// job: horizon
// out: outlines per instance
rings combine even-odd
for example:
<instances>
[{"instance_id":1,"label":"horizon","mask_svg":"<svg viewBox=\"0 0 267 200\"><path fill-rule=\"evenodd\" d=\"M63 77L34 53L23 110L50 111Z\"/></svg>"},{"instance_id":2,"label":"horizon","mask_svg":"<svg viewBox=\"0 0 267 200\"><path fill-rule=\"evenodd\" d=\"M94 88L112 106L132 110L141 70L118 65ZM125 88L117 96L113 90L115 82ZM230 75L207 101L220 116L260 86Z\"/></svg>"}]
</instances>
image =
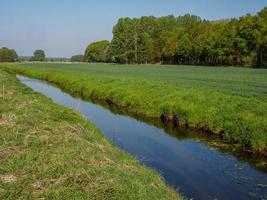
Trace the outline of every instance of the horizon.
<instances>
[{"instance_id":1,"label":"horizon","mask_svg":"<svg viewBox=\"0 0 267 200\"><path fill-rule=\"evenodd\" d=\"M112 40L112 30L118 19L123 17L138 18L144 16L153 16L158 17L170 15L178 16L188 14L195 15L207 20L215 20L237 18L247 14L255 14L267 5L267 0L257 0L253 1L247 0L238 0L234 2L227 0L222 1L206 0L195 2L192 0L171 0L167 3L162 0L148 0L146 3L139 0L132 2L125 2L121 0L108 1L102 0L95 2L88 2L81 0L77 1L63 0L56 2L49 0L45 2L30 0L25 1L13 0L0 3L0 18L2 19L0 29L0 46L15 49L19 56L24 57L32 56L35 49L43 49L47 57L54 58L70 58L72 55L83 54L85 49L88 44L99 40Z\"/></svg>"}]
</instances>

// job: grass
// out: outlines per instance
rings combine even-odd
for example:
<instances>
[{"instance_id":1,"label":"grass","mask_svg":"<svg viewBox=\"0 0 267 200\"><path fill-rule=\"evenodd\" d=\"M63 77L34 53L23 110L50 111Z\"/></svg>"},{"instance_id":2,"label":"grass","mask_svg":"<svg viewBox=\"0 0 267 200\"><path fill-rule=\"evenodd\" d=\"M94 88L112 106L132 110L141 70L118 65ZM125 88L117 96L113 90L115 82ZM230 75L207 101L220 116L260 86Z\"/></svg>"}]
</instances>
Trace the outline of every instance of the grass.
<instances>
[{"instance_id":1,"label":"grass","mask_svg":"<svg viewBox=\"0 0 267 200\"><path fill-rule=\"evenodd\" d=\"M177 193L165 185L161 177L155 172L142 166L133 158L127 154L119 150L107 141L95 127L81 116L77 112L62 106L57 105L47 98L22 85L14 76L0 69L0 86L5 85L5 91L0 92L0 199L179 199Z\"/></svg>"},{"instance_id":2,"label":"grass","mask_svg":"<svg viewBox=\"0 0 267 200\"><path fill-rule=\"evenodd\" d=\"M56 83L62 88L72 93L76 93L86 98L96 97L103 99L110 100L132 112L141 114L151 118L163 116L170 119L177 118L181 126L187 126L194 128L207 130L220 135L228 142L234 142L239 144L247 150L266 154L267 148L267 70L261 69L244 69L229 67L206 67L184 66L139 65L86 64L32 64L9 65L4 68L33 77L50 81Z\"/></svg>"}]
</instances>

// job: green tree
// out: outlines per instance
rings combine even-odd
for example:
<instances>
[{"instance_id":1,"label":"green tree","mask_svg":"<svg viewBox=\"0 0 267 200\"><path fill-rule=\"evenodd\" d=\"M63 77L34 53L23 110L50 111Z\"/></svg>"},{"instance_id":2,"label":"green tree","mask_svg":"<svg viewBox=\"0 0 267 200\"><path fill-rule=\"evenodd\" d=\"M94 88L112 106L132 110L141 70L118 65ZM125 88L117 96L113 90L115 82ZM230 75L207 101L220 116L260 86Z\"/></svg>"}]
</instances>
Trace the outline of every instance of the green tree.
<instances>
[{"instance_id":1,"label":"green tree","mask_svg":"<svg viewBox=\"0 0 267 200\"><path fill-rule=\"evenodd\" d=\"M258 67L262 67L267 68L267 7L266 7L260 11L257 15L258 24L259 26L260 36L258 39L258 43L257 54L255 64Z\"/></svg>"},{"instance_id":2,"label":"green tree","mask_svg":"<svg viewBox=\"0 0 267 200\"><path fill-rule=\"evenodd\" d=\"M164 62L173 63L174 61L174 57L177 51L177 47L178 39L176 33L172 31L165 31L160 34L158 42L159 42L160 50L160 54L163 61Z\"/></svg>"},{"instance_id":3,"label":"green tree","mask_svg":"<svg viewBox=\"0 0 267 200\"><path fill-rule=\"evenodd\" d=\"M138 50L138 59L139 63L154 63L156 62L157 54L155 46L155 42L158 36L159 36L158 32L159 28L159 24L156 17L150 17L152 16L148 17L142 17L139 21L139 26L138 33L139 37Z\"/></svg>"},{"instance_id":4,"label":"green tree","mask_svg":"<svg viewBox=\"0 0 267 200\"><path fill-rule=\"evenodd\" d=\"M35 50L34 55L31 59L31 61L41 61L39 62L45 61L45 54L44 50L37 49L39 50Z\"/></svg>"},{"instance_id":5,"label":"green tree","mask_svg":"<svg viewBox=\"0 0 267 200\"><path fill-rule=\"evenodd\" d=\"M4 47L0 49L0 62L13 62L18 61L18 57L16 51L13 49L9 49L5 47Z\"/></svg>"},{"instance_id":6,"label":"green tree","mask_svg":"<svg viewBox=\"0 0 267 200\"><path fill-rule=\"evenodd\" d=\"M137 47L136 43L138 42L137 28L136 19L124 18L120 19L119 19L117 24L116 25L113 30L113 38L111 42L111 48L112 60L115 62L121 63L125 63L127 64L132 62L136 62L136 57Z\"/></svg>"},{"instance_id":7,"label":"green tree","mask_svg":"<svg viewBox=\"0 0 267 200\"><path fill-rule=\"evenodd\" d=\"M110 44L109 41L103 40L104 41L95 42L89 45L88 46L85 51L84 60L86 62L107 62L108 60L108 52Z\"/></svg>"},{"instance_id":8,"label":"green tree","mask_svg":"<svg viewBox=\"0 0 267 200\"><path fill-rule=\"evenodd\" d=\"M179 38L177 51L177 55L179 62L179 63L188 64L190 64L190 57L193 51L192 46L192 41L190 36L189 33L185 33Z\"/></svg>"},{"instance_id":9,"label":"green tree","mask_svg":"<svg viewBox=\"0 0 267 200\"><path fill-rule=\"evenodd\" d=\"M215 65L225 65L266 67L267 63L267 57L266 53L267 43L267 8L265 8L255 16L249 15L244 16L237 19L208 21L210 20L203 20L199 17L189 14L177 17L172 16L158 17L160 18L150 17L142 17L138 19L124 18L119 19L113 30L113 36L108 53L109 60L119 63L154 63L158 62L182 64Z\"/></svg>"}]
</instances>

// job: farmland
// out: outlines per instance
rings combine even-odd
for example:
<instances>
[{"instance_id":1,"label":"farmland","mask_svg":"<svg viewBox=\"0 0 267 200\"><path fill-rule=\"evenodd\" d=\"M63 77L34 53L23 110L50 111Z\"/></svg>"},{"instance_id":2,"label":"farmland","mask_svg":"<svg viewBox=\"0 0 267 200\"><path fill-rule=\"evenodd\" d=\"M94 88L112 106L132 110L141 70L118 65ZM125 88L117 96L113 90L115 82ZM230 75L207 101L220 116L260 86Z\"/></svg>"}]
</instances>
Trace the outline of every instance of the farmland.
<instances>
[{"instance_id":1,"label":"farmland","mask_svg":"<svg viewBox=\"0 0 267 200\"><path fill-rule=\"evenodd\" d=\"M194 129L201 129L218 134L226 141L240 144L241 147L247 150L266 153L267 143L267 100L267 71L263 69L247 69L227 67L208 67L157 65L125 65L103 64L50 64L46 63L40 64L13 64L5 65L5 69L58 84L62 88L74 94L78 94L85 98L96 98L108 100L124 108L130 112L145 116L149 118L158 118L163 117L171 121L175 119L180 126L187 127Z\"/></svg>"}]
</instances>

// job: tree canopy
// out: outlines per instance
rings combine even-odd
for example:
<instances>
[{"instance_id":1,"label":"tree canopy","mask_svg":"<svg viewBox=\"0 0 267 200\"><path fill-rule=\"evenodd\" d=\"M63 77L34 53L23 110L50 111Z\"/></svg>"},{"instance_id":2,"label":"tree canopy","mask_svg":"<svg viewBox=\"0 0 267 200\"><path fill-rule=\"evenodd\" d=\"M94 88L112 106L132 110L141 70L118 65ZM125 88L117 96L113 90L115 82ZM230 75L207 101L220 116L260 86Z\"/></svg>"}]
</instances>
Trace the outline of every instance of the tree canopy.
<instances>
[{"instance_id":1,"label":"tree canopy","mask_svg":"<svg viewBox=\"0 0 267 200\"><path fill-rule=\"evenodd\" d=\"M172 16L168 16L156 18L157 17L125 18L119 19L113 30L113 38L110 44L106 41L102 41L94 43L88 46L85 55L85 60L98 62L109 61L120 63L158 63L181 64L206 65L223 65L240 66L267 67L267 6L254 16L250 15L243 16L238 19L230 19L214 21L203 20L199 17L189 14L177 17Z\"/></svg>"},{"instance_id":2,"label":"tree canopy","mask_svg":"<svg viewBox=\"0 0 267 200\"><path fill-rule=\"evenodd\" d=\"M15 50L14 49L10 49L5 47L1 48L0 49L0 62L14 62L18 60L18 56Z\"/></svg>"},{"instance_id":3,"label":"tree canopy","mask_svg":"<svg viewBox=\"0 0 267 200\"><path fill-rule=\"evenodd\" d=\"M97 42L96 42L89 45L88 46L86 49L84 57L84 61L89 62L107 62L109 60L108 55L109 45L110 45L109 41L105 40Z\"/></svg>"},{"instance_id":4,"label":"tree canopy","mask_svg":"<svg viewBox=\"0 0 267 200\"><path fill-rule=\"evenodd\" d=\"M34 53L33 58L32 56L31 61L45 61L45 54L44 50L43 50L37 49L39 50L35 50Z\"/></svg>"}]
</instances>

